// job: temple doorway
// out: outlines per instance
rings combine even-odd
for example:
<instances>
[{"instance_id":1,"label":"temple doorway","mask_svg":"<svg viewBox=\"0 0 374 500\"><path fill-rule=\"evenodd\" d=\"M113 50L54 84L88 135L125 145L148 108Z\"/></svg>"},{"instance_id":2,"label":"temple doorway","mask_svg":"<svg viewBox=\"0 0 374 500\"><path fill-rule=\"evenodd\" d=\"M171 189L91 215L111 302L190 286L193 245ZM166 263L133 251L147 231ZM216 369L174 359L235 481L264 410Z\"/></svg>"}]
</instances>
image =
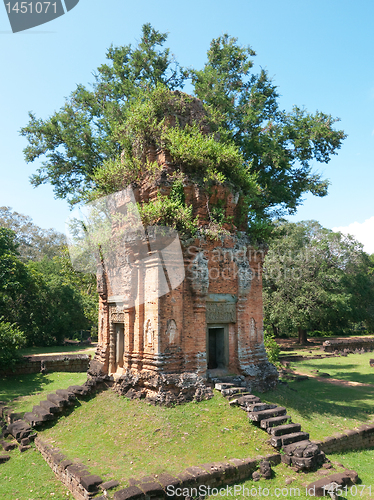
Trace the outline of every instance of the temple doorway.
<instances>
[{"instance_id":1,"label":"temple doorway","mask_svg":"<svg viewBox=\"0 0 374 500\"><path fill-rule=\"evenodd\" d=\"M123 361L124 355L124 326L120 324L116 324L115 326L116 330L116 365L117 369L123 367L124 359Z\"/></svg>"},{"instance_id":2,"label":"temple doorway","mask_svg":"<svg viewBox=\"0 0 374 500\"><path fill-rule=\"evenodd\" d=\"M226 328L223 326L209 326L208 329L207 347L208 347L207 351L208 369L223 369L227 368L228 362L228 353L226 337Z\"/></svg>"}]
</instances>

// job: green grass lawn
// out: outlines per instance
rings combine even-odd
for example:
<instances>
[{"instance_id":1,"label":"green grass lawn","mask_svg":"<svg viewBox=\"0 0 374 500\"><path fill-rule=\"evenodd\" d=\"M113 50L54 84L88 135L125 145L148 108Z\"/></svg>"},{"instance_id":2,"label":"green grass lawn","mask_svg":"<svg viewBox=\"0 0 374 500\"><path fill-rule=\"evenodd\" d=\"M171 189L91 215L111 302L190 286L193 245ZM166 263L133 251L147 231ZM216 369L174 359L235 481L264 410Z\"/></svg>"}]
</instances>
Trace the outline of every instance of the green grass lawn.
<instances>
[{"instance_id":1,"label":"green grass lawn","mask_svg":"<svg viewBox=\"0 0 374 500\"><path fill-rule=\"evenodd\" d=\"M312 373L312 369L329 373L332 378L373 384L372 386L366 387L357 386L345 387L322 381L311 379L299 382L288 382L288 386L279 385L275 391L260 395L263 400L285 406L294 422L302 423L302 429L310 433L312 439L322 439L336 432L354 428L366 422L374 419L374 369L370 367L369 361L373 356L373 352L363 354L353 354L346 357L336 357L325 359L304 360L292 363L291 367L300 372L318 375L318 373Z\"/></svg>"},{"instance_id":2,"label":"green grass lawn","mask_svg":"<svg viewBox=\"0 0 374 500\"><path fill-rule=\"evenodd\" d=\"M374 358L374 353L370 352L362 354L351 354L345 357L333 357L321 359L303 360L299 362L293 362L290 367L306 373L312 374L312 370L319 370L319 372L326 372L333 378L362 383L369 383L374 385L374 368L370 366L369 361ZM318 372L313 374L318 376Z\"/></svg>"},{"instance_id":3,"label":"green grass lawn","mask_svg":"<svg viewBox=\"0 0 374 500\"><path fill-rule=\"evenodd\" d=\"M157 474L163 471L178 473L190 465L233 458L255 457L273 452L273 448L266 444L267 434L250 423L242 410L228 406L228 401L216 392L213 400L166 408L152 406L143 401L130 401L108 390L90 399L79 401L72 413L60 417L57 423L39 433L42 438L57 447L71 459L85 463L91 472L99 474L105 480L116 479L121 481L121 487L127 486L129 477L137 478L149 474ZM278 386L277 390L259 395L263 401L280 404L286 407L294 422L302 423L302 430L309 432L311 439L320 439L374 420L374 387L340 387L327 382L310 379ZM21 454L16 450L11 451L12 460L0 466L0 498L7 500L69 498L64 487L56 479L37 451L33 449ZM14 411L28 411L49 393L61 388L86 381L86 373L50 373L9 377L0 380L0 400L9 402ZM301 361L292 365L295 369L306 372L317 369L329 373L332 377L366 383L374 381L369 361L374 354ZM295 472L282 464L274 468L273 481L245 482L243 486L256 489L258 497L259 487L268 488L271 494L277 488L289 488L287 498L306 498L305 486L328 472L324 470L306 474ZM374 449L329 456L330 459L358 471L363 485L372 486L374 498ZM359 488L358 494L350 493L342 498L370 498L368 488L361 496ZM238 493L236 498L249 497ZM293 482L287 486L286 479ZM294 487L294 494L289 490Z\"/></svg>"},{"instance_id":4,"label":"green grass lawn","mask_svg":"<svg viewBox=\"0 0 374 500\"><path fill-rule=\"evenodd\" d=\"M73 413L60 419L58 424L40 433L41 438L57 447L72 460L78 460L87 465L91 471L106 479L116 478L125 485L130 477L138 478L151 473L159 474L164 471L172 473L180 472L189 466L232 458L253 457L273 452L273 448L265 442L269 438L265 432L250 424L245 412L236 407L230 407L227 400L216 392L214 399L197 403L189 403L169 408L152 406L143 401L131 401L109 390L101 393L95 398L81 404Z\"/></svg>"},{"instance_id":5,"label":"green grass lawn","mask_svg":"<svg viewBox=\"0 0 374 500\"><path fill-rule=\"evenodd\" d=\"M35 374L19 375L11 376L0 378L0 401L4 401L15 412L24 412L31 411L33 406L39 404L40 401L46 398L46 395L59 389L65 389L71 385L79 385L83 383L87 380L87 373L57 372L43 374L39 373Z\"/></svg>"},{"instance_id":6,"label":"green grass lawn","mask_svg":"<svg viewBox=\"0 0 374 500\"><path fill-rule=\"evenodd\" d=\"M340 472L344 472L344 468L337 464L342 462L347 467L355 470L359 472L359 478L361 482L355 487L347 487L347 493L339 497L340 500L368 500L374 498L374 449L352 453L346 453L342 455L331 455L330 458L334 469L322 469L318 471L305 473L302 472L296 473L289 467L283 464L273 467L273 478L269 480L260 479L259 481L248 480L240 484L241 490L231 497L227 496L214 495L208 496L206 500L213 500L234 498L236 500L248 500L248 498L269 498L306 499L317 498L307 494L306 489L308 485L324 476ZM360 466L361 461L366 465ZM331 498L328 495L323 498Z\"/></svg>"},{"instance_id":7,"label":"green grass lawn","mask_svg":"<svg viewBox=\"0 0 374 500\"><path fill-rule=\"evenodd\" d=\"M341 387L325 382L324 383L311 379L300 382L288 382L288 386L279 385L276 390L259 395L263 402L276 403L287 408L287 413L292 417L292 421L302 425L302 430L310 433L311 439L321 439L347 429L352 429L374 419L374 387Z\"/></svg>"},{"instance_id":8,"label":"green grass lawn","mask_svg":"<svg viewBox=\"0 0 374 500\"><path fill-rule=\"evenodd\" d=\"M57 346L35 347L29 347L18 350L22 356L26 356L44 354L60 354L64 353L77 354L89 354L93 355L95 352L95 346L73 345L68 344L68 345Z\"/></svg>"},{"instance_id":9,"label":"green grass lawn","mask_svg":"<svg viewBox=\"0 0 374 500\"><path fill-rule=\"evenodd\" d=\"M22 453L17 449L9 452L11 459L7 462L0 465L0 496L1 500L45 500L49 499L58 500L74 499L72 495L67 489L56 477L51 469L44 460L39 452L34 447Z\"/></svg>"}]
</instances>

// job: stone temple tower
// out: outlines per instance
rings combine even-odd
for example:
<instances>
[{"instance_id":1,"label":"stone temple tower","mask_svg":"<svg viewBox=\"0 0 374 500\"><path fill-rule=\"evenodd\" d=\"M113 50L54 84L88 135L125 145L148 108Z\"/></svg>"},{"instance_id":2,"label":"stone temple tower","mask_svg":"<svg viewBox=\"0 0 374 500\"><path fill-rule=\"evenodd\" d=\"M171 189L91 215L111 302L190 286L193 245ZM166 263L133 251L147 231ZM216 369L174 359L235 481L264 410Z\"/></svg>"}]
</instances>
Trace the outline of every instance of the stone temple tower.
<instances>
[{"instance_id":1,"label":"stone temple tower","mask_svg":"<svg viewBox=\"0 0 374 500\"><path fill-rule=\"evenodd\" d=\"M250 388L262 390L273 387L277 379L277 370L268 361L263 342L262 267L266 247L253 247L244 227L236 226L234 221L240 202L240 195L224 184L215 184L208 191L189 176L188 166L176 162L165 148L156 144L147 147L144 158L159 165L157 173L151 176L147 172L135 183L111 198L112 211L124 214L130 198L140 204L156 201L159 193L168 196L172 188L171 180L177 171L183 181L183 192L186 206L191 207L199 229L192 237L155 226L145 228L129 223L121 234L124 242L119 253L115 251L111 267L104 259L98 267L99 315L99 335L98 346L93 364L95 370L114 376L122 393L140 391L143 396L163 400L159 393L170 389L178 400L178 392L192 380L199 381L235 374L240 375ZM168 112L168 126L199 123L202 133L209 133L201 100L188 97L183 114ZM213 239L205 230L209 225L211 206L219 206L229 223L224 224L222 233ZM121 223L113 222L112 234L121 229ZM175 91L174 95L180 99L184 94Z\"/></svg>"}]
</instances>

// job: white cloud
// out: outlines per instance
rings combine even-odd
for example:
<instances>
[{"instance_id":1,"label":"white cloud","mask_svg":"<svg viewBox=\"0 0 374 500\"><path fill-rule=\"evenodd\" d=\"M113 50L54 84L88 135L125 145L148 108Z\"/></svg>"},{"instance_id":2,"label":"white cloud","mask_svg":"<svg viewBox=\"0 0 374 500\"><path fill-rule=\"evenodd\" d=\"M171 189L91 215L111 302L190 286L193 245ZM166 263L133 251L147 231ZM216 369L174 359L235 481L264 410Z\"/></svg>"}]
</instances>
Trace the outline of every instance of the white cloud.
<instances>
[{"instance_id":1,"label":"white cloud","mask_svg":"<svg viewBox=\"0 0 374 500\"><path fill-rule=\"evenodd\" d=\"M374 216L361 223L355 222L348 225L344 227L334 227L332 231L339 231L345 234L349 234L356 238L360 242L364 245L364 251L370 254L374 253Z\"/></svg>"}]
</instances>

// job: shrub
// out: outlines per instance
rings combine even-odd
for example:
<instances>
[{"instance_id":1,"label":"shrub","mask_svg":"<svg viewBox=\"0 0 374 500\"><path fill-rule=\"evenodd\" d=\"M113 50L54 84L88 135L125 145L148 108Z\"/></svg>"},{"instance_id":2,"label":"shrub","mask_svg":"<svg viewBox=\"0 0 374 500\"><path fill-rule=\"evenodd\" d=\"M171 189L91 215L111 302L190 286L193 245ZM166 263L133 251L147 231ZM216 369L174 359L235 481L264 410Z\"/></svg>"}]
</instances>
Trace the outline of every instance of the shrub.
<instances>
[{"instance_id":1,"label":"shrub","mask_svg":"<svg viewBox=\"0 0 374 500\"><path fill-rule=\"evenodd\" d=\"M25 345L26 339L24 335L17 326L8 322L4 322L2 316L0 319L0 368L3 369L8 368L14 365L20 358L18 351L18 349Z\"/></svg>"},{"instance_id":2,"label":"shrub","mask_svg":"<svg viewBox=\"0 0 374 500\"><path fill-rule=\"evenodd\" d=\"M269 333L265 330L264 333L264 344L267 355L270 363L278 363L279 359L280 348L274 339L274 335Z\"/></svg>"}]
</instances>

